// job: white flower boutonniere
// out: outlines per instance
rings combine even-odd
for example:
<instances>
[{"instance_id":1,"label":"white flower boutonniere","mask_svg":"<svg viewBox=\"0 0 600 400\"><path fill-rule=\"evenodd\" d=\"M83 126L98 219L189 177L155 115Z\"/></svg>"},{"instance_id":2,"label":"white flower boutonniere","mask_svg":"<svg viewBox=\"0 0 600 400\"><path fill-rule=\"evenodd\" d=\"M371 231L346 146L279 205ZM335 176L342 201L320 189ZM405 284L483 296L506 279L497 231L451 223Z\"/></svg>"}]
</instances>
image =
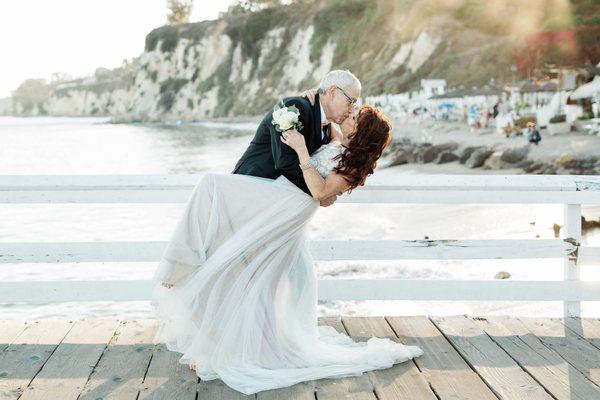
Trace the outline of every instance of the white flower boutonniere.
<instances>
[{"instance_id":1,"label":"white flower boutonniere","mask_svg":"<svg viewBox=\"0 0 600 400\"><path fill-rule=\"evenodd\" d=\"M301 130L303 126L299 119L299 110L294 106L285 106L282 100L278 105L274 107L273 118L272 123L275 127L278 132L283 132L287 130L292 129Z\"/></svg>"}]
</instances>

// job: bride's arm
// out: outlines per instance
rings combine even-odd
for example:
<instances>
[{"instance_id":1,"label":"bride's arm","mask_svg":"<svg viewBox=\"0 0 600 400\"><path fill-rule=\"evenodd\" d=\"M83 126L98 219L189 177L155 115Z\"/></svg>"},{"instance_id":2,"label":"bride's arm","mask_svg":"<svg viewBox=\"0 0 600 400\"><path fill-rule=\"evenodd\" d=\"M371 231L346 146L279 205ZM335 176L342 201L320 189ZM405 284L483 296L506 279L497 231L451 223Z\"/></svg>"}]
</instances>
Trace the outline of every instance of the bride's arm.
<instances>
[{"instance_id":1,"label":"bride's arm","mask_svg":"<svg viewBox=\"0 0 600 400\"><path fill-rule=\"evenodd\" d=\"M333 171L324 179L312 165L311 167L302 170L304 179L309 189L314 200L321 201L347 190L350 186L343 176ZM281 140L286 144L294 149L298 155L300 164L306 164L310 159L310 155L307 149L304 137L295 130L288 130L282 134Z\"/></svg>"}]
</instances>

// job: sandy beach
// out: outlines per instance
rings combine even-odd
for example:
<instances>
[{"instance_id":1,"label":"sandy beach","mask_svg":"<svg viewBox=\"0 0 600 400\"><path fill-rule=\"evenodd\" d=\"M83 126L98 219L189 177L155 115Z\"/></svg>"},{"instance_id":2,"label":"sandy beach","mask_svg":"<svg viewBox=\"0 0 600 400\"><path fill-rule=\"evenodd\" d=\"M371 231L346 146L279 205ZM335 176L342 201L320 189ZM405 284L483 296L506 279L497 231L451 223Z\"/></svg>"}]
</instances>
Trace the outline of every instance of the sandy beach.
<instances>
[{"instance_id":1,"label":"sandy beach","mask_svg":"<svg viewBox=\"0 0 600 400\"><path fill-rule=\"evenodd\" d=\"M493 162L494 157L498 157L507 149L527 148L527 155L525 159L537 163L545 163L556 165L571 160L586 160L595 159L596 168L600 168L600 136L589 135L574 131L564 135L549 135L546 129L539 130L543 140L537 145L528 143L524 136L507 138L493 127L478 129L473 129L463 122L452 122L429 120L420 121L416 118L406 121L393 117L394 131L394 144L391 148L406 140L414 145L419 146L426 143L436 146L453 142L457 149L452 152L460 156L463 150L468 147L482 146L493 150L493 154L488 158L482 167L470 168L458 161L453 161L441 164L434 161L429 163L417 162L411 162L389 168L390 170L407 172L414 171L421 173L480 174L511 174L528 173L521 167L504 163L499 164ZM384 168L393 161L393 155L388 152L386 157L380 167ZM559 169L556 173L570 173Z\"/></svg>"}]
</instances>

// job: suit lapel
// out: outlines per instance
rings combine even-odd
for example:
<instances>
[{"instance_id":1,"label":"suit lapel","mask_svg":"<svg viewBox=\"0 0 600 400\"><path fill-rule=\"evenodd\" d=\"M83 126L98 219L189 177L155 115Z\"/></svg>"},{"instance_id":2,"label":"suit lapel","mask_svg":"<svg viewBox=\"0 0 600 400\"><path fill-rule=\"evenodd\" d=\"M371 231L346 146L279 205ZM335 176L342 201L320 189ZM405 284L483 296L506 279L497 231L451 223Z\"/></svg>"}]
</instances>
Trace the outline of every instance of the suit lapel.
<instances>
[{"instance_id":1,"label":"suit lapel","mask_svg":"<svg viewBox=\"0 0 600 400\"><path fill-rule=\"evenodd\" d=\"M313 107L315 125L314 126L314 131L316 136L314 137L315 151L322 143L322 135L321 118L319 94L315 94L315 103Z\"/></svg>"}]
</instances>

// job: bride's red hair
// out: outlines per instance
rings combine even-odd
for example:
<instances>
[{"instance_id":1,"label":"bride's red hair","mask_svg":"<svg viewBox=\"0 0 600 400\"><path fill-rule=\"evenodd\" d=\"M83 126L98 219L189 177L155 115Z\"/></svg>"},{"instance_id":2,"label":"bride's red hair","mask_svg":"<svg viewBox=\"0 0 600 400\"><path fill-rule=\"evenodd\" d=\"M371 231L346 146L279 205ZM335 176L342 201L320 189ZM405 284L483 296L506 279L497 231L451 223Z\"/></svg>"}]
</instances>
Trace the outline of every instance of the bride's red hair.
<instances>
[{"instance_id":1,"label":"bride's red hair","mask_svg":"<svg viewBox=\"0 0 600 400\"><path fill-rule=\"evenodd\" d=\"M392 124L388 117L379 109L369 104L363 104L360 109L357 118L356 128L354 132L348 136L350 140L344 151L335 158L341 160L334 169L337 173L341 174L350 186L348 194L356 187L364 185L366 178L373 173L375 167L378 159L380 158L385 147L389 145L392 139Z\"/></svg>"}]
</instances>

